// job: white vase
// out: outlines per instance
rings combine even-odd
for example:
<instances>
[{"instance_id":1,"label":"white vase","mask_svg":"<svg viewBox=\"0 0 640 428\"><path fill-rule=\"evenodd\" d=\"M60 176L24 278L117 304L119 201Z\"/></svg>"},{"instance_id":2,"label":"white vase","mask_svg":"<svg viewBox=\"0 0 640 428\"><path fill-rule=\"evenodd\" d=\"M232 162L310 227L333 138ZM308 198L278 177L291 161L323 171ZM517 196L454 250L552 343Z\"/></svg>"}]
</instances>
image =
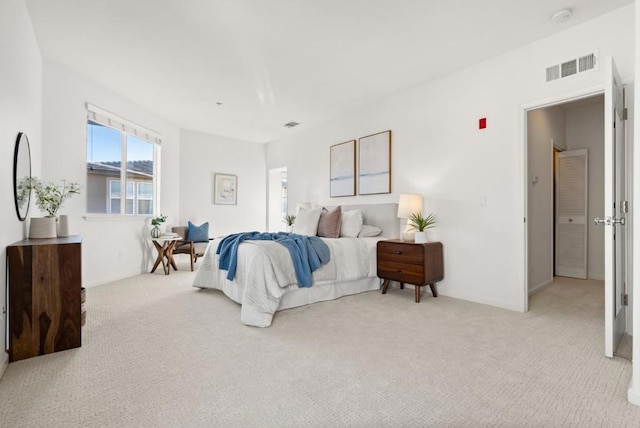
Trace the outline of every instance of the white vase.
<instances>
[{"instance_id":1,"label":"white vase","mask_svg":"<svg viewBox=\"0 0 640 428\"><path fill-rule=\"evenodd\" d=\"M35 217L30 219L29 236L30 239L56 238L57 234L56 225L56 217Z\"/></svg>"},{"instance_id":2,"label":"white vase","mask_svg":"<svg viewBox=\"0 0 640 428\"><path fill-rule=\"evenodd\" d=\"M428 241L427 236L427 232L425 231L416 231L414 235L415 243L427 243Z\"/></svg>"},{"instance_id":3,"label":"white vase","mask_svg":"<svg viewBox=\"0 0 640 428\"><path fill-rule=\"evenodd\" d=\"M153 227L150 232L152 238L160 238L160 237L162 234L162 232L159 226L153 226Z\"/></svg>"},{"instance_id":4,"label":"white vase","mask_svg":"<svg viewBox=\"0 0 640 428\"><path fill-rule=\"evenodd\" d=\"M69 226L68 215L60 215L57 224L57 236L60 237L68 237L69 235Z\"/></svg>"},{"instance_id":5,"label":"white vase","mask_svg":"<svg viewBox=\"0 0 640 428\"><path fill-rule=\"evenodd\" d=\"M414 236L414 232L403 232L401 235L402 240L405 242L414 242L415 237Z\"/></svg>"}]
</instances>

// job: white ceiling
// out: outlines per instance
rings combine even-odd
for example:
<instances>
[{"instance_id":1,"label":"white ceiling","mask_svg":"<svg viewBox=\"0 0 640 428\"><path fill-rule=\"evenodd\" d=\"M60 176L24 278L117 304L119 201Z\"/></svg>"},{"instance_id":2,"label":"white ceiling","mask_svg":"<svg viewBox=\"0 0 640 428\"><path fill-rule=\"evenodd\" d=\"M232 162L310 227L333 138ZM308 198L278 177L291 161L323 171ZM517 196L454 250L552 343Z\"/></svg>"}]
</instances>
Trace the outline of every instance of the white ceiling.
<instances>
[{"instance_id":1,"label":"white ceiling","mask_svg":"<svg viewBox=\"0 0 640 428\"><path fill-rule=\"evenodd\" d=\"M365 105L375 100L431 80L629 4L632 0L236 0L26 0L43 56L87 76L182 128L257 142L268 142L288 134L312 127ZM564 23L551 23L551 14L565 7L574 8L573 18ZM300 126L290 129L282 127L289 121L301 122Z\"/></svg>"}]
</instances>

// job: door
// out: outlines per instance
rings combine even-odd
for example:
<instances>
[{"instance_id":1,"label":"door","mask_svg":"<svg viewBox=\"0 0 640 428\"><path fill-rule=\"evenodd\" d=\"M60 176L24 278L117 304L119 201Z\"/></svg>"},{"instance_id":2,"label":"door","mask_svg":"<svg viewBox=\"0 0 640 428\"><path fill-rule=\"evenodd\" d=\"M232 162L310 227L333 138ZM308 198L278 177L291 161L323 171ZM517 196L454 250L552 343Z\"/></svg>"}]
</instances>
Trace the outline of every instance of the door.
<instances>
[{"instance_id":1,"label":"door","mask_svg":"<svg viewBox=\"0 0 640 428\"><path fill-rule=\"evenodd\" d=\"M565 151L557 154L556 173L556 189L555 193L556 217L555 228L556 232L555 259L555 275L583 279L587 279L587 220L588 198L588 149L582 149Z\"/></svg>"},{"instance_id":2,"label":"door","mask_svg":"<svg viewBox=\"0 0 640 428\"><path fill-rule=\"evenodd\" d=\"M623 296L625 292L625 237L626 231L624 226L626 210L625 165L624 99L622 82L612 59L608 57L604 64L605 76L605 119L604 164L605 185L604 198L604 217L594 220L605 228L605 356L612 357L626 329L626 311L623 305Z\"/></svg>"}]
</instances>

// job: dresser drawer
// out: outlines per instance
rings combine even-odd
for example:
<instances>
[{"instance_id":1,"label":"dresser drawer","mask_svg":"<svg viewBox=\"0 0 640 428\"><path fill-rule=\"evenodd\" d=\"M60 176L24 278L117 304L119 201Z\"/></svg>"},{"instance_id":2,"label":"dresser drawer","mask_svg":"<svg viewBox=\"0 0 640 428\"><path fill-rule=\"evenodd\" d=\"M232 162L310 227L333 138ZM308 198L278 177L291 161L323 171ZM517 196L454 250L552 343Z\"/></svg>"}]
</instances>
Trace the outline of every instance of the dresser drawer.
<instances>
[{"instance_id":1,"label":"dresser drawer","mask_svg":"<svg viewBox=\"0 0 640 428\"><path fill-rule=\"evenodd\" d=\"M424 269L423 265L404 263L386 260L378 260L377 275L378 277L405 283L423 285L425 281Z\"/></svg>"},{"instance_id":2,"label":"dresser drawer","mask_svg":"<svg viewBox=\"0 0 640 428\"><path fill-rule=\"evenodd\" d=\"M384 260L420 265L423 265L424 261L424 249L422 245L416 245L404 243L399 243L384 241L380 241L377 245L377 251L378 263Z\"/></svg>"}]
</instances>

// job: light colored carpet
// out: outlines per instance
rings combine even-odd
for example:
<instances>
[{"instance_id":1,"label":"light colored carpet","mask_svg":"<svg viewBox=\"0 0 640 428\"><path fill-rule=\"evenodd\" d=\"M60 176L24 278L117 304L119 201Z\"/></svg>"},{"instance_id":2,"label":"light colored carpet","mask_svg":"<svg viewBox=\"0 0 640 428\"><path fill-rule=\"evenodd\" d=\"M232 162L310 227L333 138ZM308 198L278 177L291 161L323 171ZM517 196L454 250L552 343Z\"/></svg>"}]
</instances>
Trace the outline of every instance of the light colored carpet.
<instances>
[{"instance_id":1,"label":"light colored carpet","mask_svg":"<svg viewBox=\"0 0 640 428\"><path fill-rule=\"evenodd\" d=\"M640 410L626 401L632 366L627 360L603 357L603 295L601 282L564 280L531 297L529 313L523 314L445 297L433 298L426 291L420 304L414 303L413 289L392 289L384 296L375 291L278 313L270 329L249 328L239 322L239 306L217 291L200 291L190 286L193 275L183 263L180 271L167 276L155 272L89 289L87 322L81 348L11 363L0 383L0 427L315 427L338 426L371 427L471 427L640 426Z\"/></svg>"}]
</instances>

